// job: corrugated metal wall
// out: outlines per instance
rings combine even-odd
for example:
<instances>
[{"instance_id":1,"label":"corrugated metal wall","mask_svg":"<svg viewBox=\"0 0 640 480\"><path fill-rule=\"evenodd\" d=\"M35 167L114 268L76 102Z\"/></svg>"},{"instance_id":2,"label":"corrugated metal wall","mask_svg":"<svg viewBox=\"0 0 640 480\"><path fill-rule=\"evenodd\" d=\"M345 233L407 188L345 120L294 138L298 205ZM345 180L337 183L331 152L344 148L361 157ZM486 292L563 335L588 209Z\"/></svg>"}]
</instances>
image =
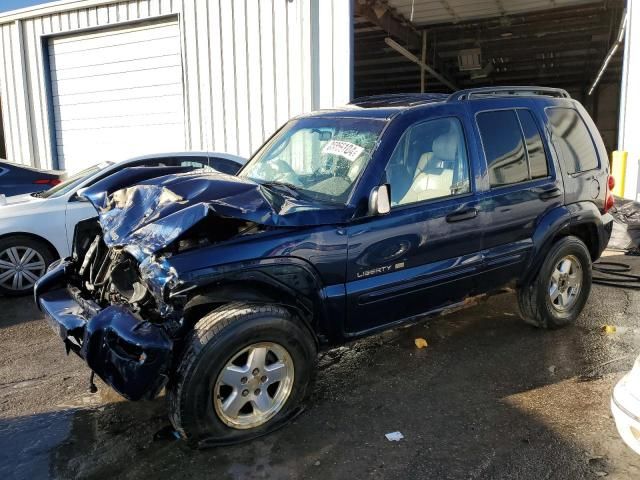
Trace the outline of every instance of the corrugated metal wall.
<instances>
[{"instance_id":1,"label":"corrugated metal wall","mask_svg":"<svg viewBox=\"0 0 640 480\"><path fill-rule=\"evenodd\" d=\"M350 2L343 0L139 0L108 3L97 0L75 1L18 14L0 16L0 93L8 160L49 168L57 166L52 147L52 123L44 37L176 15L180 19L185 95L185 148L193 150L215 150L248 156L286 120L302 112L344 104L349 101L351 92L351 27Z\"/></svg>"}]
</instances>

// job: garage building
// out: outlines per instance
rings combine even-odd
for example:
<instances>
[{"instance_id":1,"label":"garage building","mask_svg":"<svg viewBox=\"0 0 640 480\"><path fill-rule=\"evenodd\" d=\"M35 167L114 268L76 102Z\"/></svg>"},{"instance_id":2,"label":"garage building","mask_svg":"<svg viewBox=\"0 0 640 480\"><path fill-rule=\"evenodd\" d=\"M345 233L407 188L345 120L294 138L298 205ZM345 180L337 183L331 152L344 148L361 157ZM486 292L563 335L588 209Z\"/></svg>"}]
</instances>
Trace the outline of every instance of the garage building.
<instances>
[{"instance_id":1,"label":"garage building","mask_svg":"<svg viewBox=\"0 0 640 480\"><path fill-rule=\"evenodd\" d=\"M497 0L149 0L65 0L0 15L0 99L7 159L32 165L75 170L104 159L117 160L141 153L171 150L216 150L248 156L289 117L307 111L340 105L357 96L407 92L446 92L475 86L536 84L563 88L585 105L596 121L609 150L628 149L625 197L637 198L640 136L632 134L640 108L632 108L640 94L625 86L640 82L640 46L635 53L631 23L640 23L640 7L634 10L622 0L529 0L514 2Z\"/></svg>"},{"instance_id":2,"label":"garage building","mask_svg":"<svg viewBox=\"0 0 640 480\"><path fill-rule=\"evenodd\" d=\"M349 42L351 38L350 5L343 0L304 1L300 0L132 0L119 2L100 0L64 0L0 15L0 98L7 159L24 164L75 171L104 160L116 160L147 153L184 150L214 150L249 156L279 125L298 113L348 102L351 95Z\"/></svg>"}]
</instances>

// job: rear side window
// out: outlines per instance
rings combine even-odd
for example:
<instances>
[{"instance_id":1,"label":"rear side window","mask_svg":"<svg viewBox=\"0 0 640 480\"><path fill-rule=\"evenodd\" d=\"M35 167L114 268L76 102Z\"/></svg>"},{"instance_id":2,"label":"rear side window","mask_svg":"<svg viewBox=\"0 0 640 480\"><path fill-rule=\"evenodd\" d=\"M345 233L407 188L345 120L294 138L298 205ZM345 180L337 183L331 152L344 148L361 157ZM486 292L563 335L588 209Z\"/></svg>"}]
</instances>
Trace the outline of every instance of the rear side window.
<instances>
[{"instance_id":1,"label":"rear side window","mask_svg":"<svg viewBox=\"0 0 640 480\"><path fill-rule=\"evenodd\" d=\"M522 134L515 110L502 110L498 111L484 112L478 114L477 121L481 136L487 162L491 187L495 187L522 182L529 179L529 174L524 144L522 138Z\"/></svg>"},{"instance_id":2,"label":"rear side window","mask_svg":"<svg viewBox=\"0 0 640 480\"><path fill-rule=\"evenodd\" d=\"M522 128L525 140L529 163L531 179L543 178L548 176L548 168L547 161L541 136L535 122L532 114L529 110L519 109L517 112Z\"/></svg>"},{"instance_id":3,"label":"rear side window","mask_svg":"<svg viewBox=\"0 0 640 480\"><path fill-rule=\"evenodd\" d=\"M591 137L587 127L577 111L569 108L553 107L545 109L552 128L554 145L558 151L569 174L577 173L598 168L599 164L598 157Z\"/></svg>"}]
</instances>

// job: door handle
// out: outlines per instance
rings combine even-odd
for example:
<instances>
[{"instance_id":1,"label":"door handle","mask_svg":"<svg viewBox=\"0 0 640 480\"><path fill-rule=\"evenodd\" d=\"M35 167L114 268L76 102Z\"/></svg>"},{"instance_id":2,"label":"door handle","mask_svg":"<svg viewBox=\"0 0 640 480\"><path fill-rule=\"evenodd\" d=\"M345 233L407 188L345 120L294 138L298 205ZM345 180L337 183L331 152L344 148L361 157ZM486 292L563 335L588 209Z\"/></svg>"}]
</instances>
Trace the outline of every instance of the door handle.
<instances>
[{"instance_id":1,"label":"door handle","mask_svg":"<svg viewBox=\"0 0 640 480\"><path fill-rule=\"evenodd\" d=\"M474 207L463 209L449 214L445 217L447 222L451 223L460 221L469 220L475 218L478 214L478 209Z\"/></svg>"},{"instance_id":2,"label":"door handle","mask_svg":"<svg viewBox=\"0 0 640 480\"><path fill-rule=\"evenodd\" d=\"M534 192L538 194L539 198L544 201L561 196L562 192L560 188L556 187L549 189L534 189Z\"/></svg>"}]
</instances>

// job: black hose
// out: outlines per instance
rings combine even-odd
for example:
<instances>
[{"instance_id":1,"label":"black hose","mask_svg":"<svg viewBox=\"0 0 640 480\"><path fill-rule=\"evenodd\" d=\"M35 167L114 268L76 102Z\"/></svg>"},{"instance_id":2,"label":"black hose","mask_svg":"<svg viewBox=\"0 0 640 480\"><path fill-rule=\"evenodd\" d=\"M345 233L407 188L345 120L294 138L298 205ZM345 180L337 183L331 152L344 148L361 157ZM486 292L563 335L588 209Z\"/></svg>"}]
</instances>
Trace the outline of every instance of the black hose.
<instances>
[{"instance_id":1,"label":"black hose","mask_svg":"<svg viewBox=\"0 0 640 480\"><path fill-rule=\"evenodd\" d=\"M606 276L592 276L592 282L596 284L607 286L630 289L636 290L640 290L640 275L630 274L631 269L630 265L624 263L616 262L598 261L592 265L593 272L597 272Z\"/></svg>"}]
</instances>

